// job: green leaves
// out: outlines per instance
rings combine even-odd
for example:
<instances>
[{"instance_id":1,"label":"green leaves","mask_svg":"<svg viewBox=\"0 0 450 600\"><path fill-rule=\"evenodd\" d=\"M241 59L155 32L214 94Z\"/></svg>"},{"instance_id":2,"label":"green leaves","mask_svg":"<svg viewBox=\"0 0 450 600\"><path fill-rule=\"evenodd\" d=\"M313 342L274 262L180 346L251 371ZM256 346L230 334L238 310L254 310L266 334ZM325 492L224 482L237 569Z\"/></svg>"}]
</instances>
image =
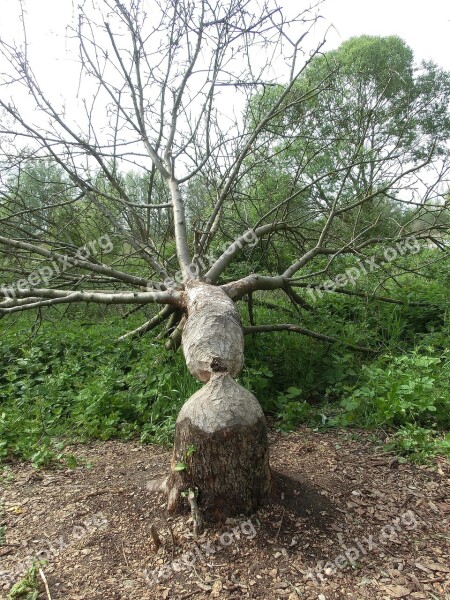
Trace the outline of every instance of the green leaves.
<instances>
[{"instance_id":1,"label":"green leaves","mask_svg":"<svg viewBox=\"0 0 450 600\"><path fill-rule=\"evenodd\" d=\"M450 457L450 433L444 436L434 429L424 428L411 423L402 427L392 436L386 445L386 449L407 457L414 462L422 463L427 462L433 457L439 454Z\"/></svg>"},{"instance_id":2,"label":"green leaves","mask_svg":"<svg viewBox=\"0 0 450 600\"><path fill-rule=\"evenodd\" d=\"M266 126L265 141L247 160L253 167L252 178L245 191L251 198L248 210L258 209L260 215L285 198L294 197L284 208L284 218L289 222L308 223L308 238L312 244L319 236L325 222L316 216L336 200L338 209L343 211L356 200L369 199L334 220L328 233L331 240L339 245L355 236L360 240L369 237L393 237L400 222L407 223L409 218L397 200L404 182L399 184L393 175L419 164L432 155L432 163L449 151L450 119L448 100L450 93L450 74L431 63L415 64L412 50L397 36L378 37L365 35L347 40L337 49L314 58L287 95L276 115ZM254 95L248 109L249 119L255 123L279 101L285 89L275 86ZM278 244L275 252L265 252L259 263L272 272L280 272L285 263L283 249ZM304 185L315 181L308 190Z\"/></svg>"},{"instance_id":3,"label":"green leaves","mask_svg":"<svg viewBox=\"0 0 450 600\"><path fill-rule=\"evenodd\" d=\"M197 447L194 445L189 445L186 451L186 458L188 458L192 456L197 450Z\"/></svg>"},{"instance_id":4,"label":"green leaves","mask_svg":"<svg viewBox=\"0 0 450 600\"><path fill-rule=\"evenodd\" d=\"M378 93L386 98L394 98L403 93L410 93L413 87L413 52L402 39L396 36L383 37L363 35L358 37L354 37L342 43L338 50L328 53L329 61L335 61L340 71L348 77L357 79L369 86L373 83Z\"/></svg>"},{"instance_id":5,"label":"green leaves","mask_svg":"<svg viewBox=\"0 0 450 600\"><path fill-rule=\"evenodd\" d=\"M178 472L182 471L187 470L188 466L186 463L182 462L177 462L172 468L172 470Z\"/></svg>"},{"instance_id":6,"label":"green leaves","mask_svg":"<svg viewBox=\"0 0 450 600\"><path fill-rule=\"evenodd\" d=\"M376 363L363 366L362 373L359 384L348 397L342 400L341 405L345 412L345 421L368 427L400 426L412 423L423 424L438 424L445 427L450 425L448 389L443 391L450 382L448 378L449 356L438 357L425 354L422 349L402 356L381 356ZM442 382L442 372L447 370L447 380Z\"/></svg>"},{"instance_id":7,"label":"green leaves","mask_svg":"<svg viewBox=\"0 0 450 600\"><path fill-rule=\"evenodd\" d=\"M46 564L46 562L34 560L33 562L26 572L21 580L14 584L8 594L8 600L13 600L20 597L23 600L37 600L39 593L38 587L39 573L39 569Z\"/></svg>"},{"instance_id":8,"label":"green leaves","mask_svg":"<svg viewBox=\"0 0 450 600\"><path fill-rule=\"evenodd\" d=\"M0 461L15 455L30 461L39 468L52 462L70 465L74 462L54 442L61 441L63 445L75 440L141 437L141 441L164 444L171 443L177 414L182 403L198 389L198 384L190 375L180 355L167 356L163 348L147 338L137 343L115 345L114 341L123 331L124 321L119 318L83 328L75 321L64 320L59 326L59 330L45 324L30 344L29 329L26 325L22 334L18 327L3 334L0 345Z\"/></svg>"},{"instance_id":9,"label":"green leaves","mask_svg":"<svg viewBox=\"0 0 450 600\"><path fill-rule=\"evenodd\" d=\"M188 470L189 467L187 463L183 461L178 461L172 468L173 471L179 472L183 471ZM197 453L197 447L194 445L189 445L186 451L185 452L185 458L186 460L190 458L196 451Z\"/></svg>"}]
</instances>

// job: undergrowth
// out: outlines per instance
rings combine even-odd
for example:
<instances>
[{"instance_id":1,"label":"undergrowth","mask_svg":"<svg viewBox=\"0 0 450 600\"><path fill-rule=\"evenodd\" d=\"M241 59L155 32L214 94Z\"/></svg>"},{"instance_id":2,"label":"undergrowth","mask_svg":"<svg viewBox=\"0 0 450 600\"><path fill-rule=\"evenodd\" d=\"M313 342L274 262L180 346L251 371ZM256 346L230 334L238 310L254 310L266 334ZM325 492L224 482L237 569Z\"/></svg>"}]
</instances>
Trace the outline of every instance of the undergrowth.
<instances>
[{"instance_id":1,"label":"undergrowth","mask_svg":"<svg viewBox=\"0 0 450 600\"><path fill-rule=\"evenodd\" d=\"M325 294L315 303L297 312L282 293L261 293L255 305L255 317L258 323L299 322L307 328L319 330L340 340L339 344L327 344L293 333L251 335L246 337L246 362L239 381L256 395L267 414L273 417L278 428L290 431L302 422L316 428L355 427L381 431L388 440L389 449L414 460L423 461L437 454L450 455L450 326L448 313L449 265L442 264L432 283L412 277L392 291L401 304L392 305L334 293ZM186 368L181 352L168 353L161 342L149 335L139 340L115 341L133 322L111 311L100 318L95 310L90 309L61 318L58 311L52 311L53 321L45 321L34 332L30 318L25 314L16 321L0 320L0 460L7 461L15 457L43 466L56 462L74 466L77 459L65 450L68 443L98 439L138 439L144 443L169 444L172 440L176 417L181 406L199 387ZM347 342L375 348L376 354L366 354L348 350ZM422 302L423 306L410 306L411 298ZM242 304L242 318L247 321L246 306ZM143 316L135 315L135 321L138 325Z\"/></svg>"}]
</instances>

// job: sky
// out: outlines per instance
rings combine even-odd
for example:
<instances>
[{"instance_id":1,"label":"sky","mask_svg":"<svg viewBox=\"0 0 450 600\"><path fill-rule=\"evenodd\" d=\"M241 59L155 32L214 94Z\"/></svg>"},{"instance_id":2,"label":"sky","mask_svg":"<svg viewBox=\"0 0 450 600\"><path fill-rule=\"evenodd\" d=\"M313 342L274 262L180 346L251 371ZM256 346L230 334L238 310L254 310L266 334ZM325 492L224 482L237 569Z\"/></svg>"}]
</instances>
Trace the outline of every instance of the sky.
<instances>
[{"instance_id":1,"label":"sky","mask_svg":"<svg viewBox=\"0 0 450 600\"><path fill-rule=\"evenodd\" d=\"M429 59L450 71L450 0L429 0L418 2L407 0L324 0L318 12L324 17L317 25L314 34L308 37L310 48L314 47L327 29L327 44L323 47L323 51L334 49L350 37L364 34L377 35L400 35L413 50L417 60ZM79 89L79 70L78 57L67 52L68 48L75 48L66 40L66 26L76 25L77 8L78 0L23 0L22 4L26 8L27 38L32 66L40 84L47 94L70 108L77 105L76 99ZM20 15L21 2L17 0L0 0L0 40L14 40L20 44L23 36ZM279 4L286 9L288 14L293 14L319 0L278 0ZM0 78L5 66L0 55ZM21 101L31 103L31 98L25 94ZM146 0L150 7L153 0Z\"/></svg>"},{"instance_id":2,"label":"sky","mask_svg":"<svg viewBox=\"0 0 450 600\"><path fill-rule=\"evenodd\" d=\"M398 34L411 46L418 60L431 59L444 68L450 70L450 2L446 0L429 0L418 2L407 0L325 0L319 9L324 18L317 27L318 38L328 26L327 43L323 50L332 49L350 37L363 34L380 35ZM66 61L60 59L66 54L67 44L64 38L65 26L75 23L77 0L22 0L26 9L27 33L34 66L40 70L40 80L48 80L49 84L60 88L61 95L70 96L75 93L76 66L71 74ZM20 24L20 0L0 0L0 38L10 39L13 34L19 42L22 34ZM310 4L303 0L278 0L291 13ZM310 44L314 40L310 36Z\"/></svg>"},{"instance_id":3,"label":"sky","mask_svg":"<svg viewBox=\"0 0 450 600\"><path fill-rule=\"evenodd\" d=\"M335 29L330 31L328 38L331 47L336 47L343 41L351 37L364 34L385 36L394 34L404 39L413 50L417 60L432 60L445 69L450 71L450 2L446 0L378 0L374 1L360 0L327 0L323 6L322 13ZM287 0L288 4L296 0Z\"/></svg>"},{"instance_id":4,"label":"sky","mask_svg":"<svg viewBox=\"0 0 450 600\"><path fill-rule=\"evenodd\" d=\"M325 0L322 5L320 11L324 18L318 27L322 33L325 24L331 26L327 36L328 43L324 50L334 48L350 37L363 34L378 35L399 35L411 46L417 59L431 59L444 68L450 70L450 2L446 0L413 1L409 0ZM54 68L64 78L64 69L58 66L58 57L65 53L65 43L63 37L65 25L72 23L76 10L77 0L23 0L27 13L27 29L33 52L48 73ZM0 0L0 37L8 36L16 29L18 39L20 32L18 17L19 0ZM302 0L279 0L280 4L290 11L303 7L307 7L309 3Z\"/></svg>"}]
</instances>

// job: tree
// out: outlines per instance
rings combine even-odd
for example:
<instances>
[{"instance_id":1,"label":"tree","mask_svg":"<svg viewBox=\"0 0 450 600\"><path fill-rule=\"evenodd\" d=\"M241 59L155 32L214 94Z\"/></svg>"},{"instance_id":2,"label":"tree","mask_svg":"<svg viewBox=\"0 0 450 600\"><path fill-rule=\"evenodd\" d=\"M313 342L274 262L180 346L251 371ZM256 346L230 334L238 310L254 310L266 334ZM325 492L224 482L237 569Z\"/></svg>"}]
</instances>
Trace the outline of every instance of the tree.
<instances>
[{"instance_id":1,"label":"tree","mask_svg":"<svg viewBox=\"0 0 450 600\"><path fill-rule=\"evenodd\" d=\"M450 91L450 75L431 63L414 66L412 50L398 37L361 36L344 42L338 49L315 57L295 84L285 101L286 110L266 126L265 134L266 144L261 146L258 157L261 167L254 170L250 185L255 189L263 187L262 199L279 192L280 179L286 187L294 183L291 174L296 173L295 191L297 195L286 209L293 217L300 209L308 213L315 207L320 210L320 202L330 205L335 198L345 209L330 227L341 239L352 235L347 228L354 228L361 239L375 236L394 237L399 221L407 226L408 200L413 202L414 186L410 180L405 186L405 165L413 167L413 181L418 185L415 168L418 161L426 161L432 153L435 158L425 170L438 169L440 165L438 157L447 153L447 142L450 130L448 99ZM284 92L286 86L280 86L253 96L249 110L250 118L257 123L264 112L275 103ZM276 148L278 159L276 163L264 161L264 157ZM322 175L323 179L312 188L301 189ZM343 171L346 177L328 177L327 173ZM319 237L323 223L317 219L315 236ZM398 173L401 177L399 186L391 185ZM305 100L305 94L312 89L319 91ZM421 193L432 193L433 188L424 186ZM436 208L436 216L442 212L440 203ZM351 170L346 170L348 165L355 165ZM349 210L347 204L356 204ZM265 203L263 212L269 207Z\"/></svg>"},{"instance_id":2,"label":"tree","mask_svg":"<svg viewBox=\"0 0 450 600\"><path fill-rule=\"evenodd\" d=\"M305 301L296 290L326 272L341 255L362 256L369 249L409 240L410 230L403 222L389 223L389 235L366 235L389 217L379 203L388 198L410 210L408 224L419 222L425 212L433 217L415 231L416 239L427 239L443 226L436 219L443 209L440 199L448 174L447 150L439 129L427 128L421 153L413 139L408 147L397 148L398 127L390 128L388 112L379 120L387 129L369 148L360 130L360 144L340 143L354 119L353 106L342 100L329 109L331 137L321 119L336 67L319 69L321 44L305 59L301 45L318 18L313 7L292 19L271 1L261 4L250 0L188 1L100 0L79 5L77 27L71 31L78 44L81 75L78 110L73 114L42 89L32 67L27 46L18 47L2 38L1 51L6 63L0 105L9 118L1 131L4 169L20 179L17 166L23 157L58 165L73 188L70 195L59 203L62 213L78 208L91 223L107 223L107 231L114 239L114 260L80 251L66 238L65 227L46 227L43 223L50 213L47 199L37 198L32 189L25 209L13 194L2 191L2 222L7 234L0 236L3 254L20 259L22 279L2 287L1 316L79 302L144 306L154 304L163 306L148 322L125 336L139 336L166 324L171 348L181 343L190 373L206 385L184 404L177 421L172 468L166 483L169 511L180 510L184 491L212 519L254 510L269 497L271 486L267 432L263 412L256 398L235 381L243 365L244 333L290 330L332 343L334 339L291 323L243 327L236 303L261 290L283 290L296 305ZM263 272L249 272L227 281L234 260L263 243L271 251L286 243L290 252ZM41 285L34 269L41 260L70 266L70 275L55 273L50 285ZM247 108L242 118L223 113L236 94L244 98ZM358 81L362 94L375 93L373 79L363 69L365 78ZM30 222L39 215L40 228L23 228L23 220ZM361 211L370 205L371 217L359 226ZM143 178L123 174L130 167ZM378 174L366 182L368 167ZM27 110L29 97L33 99L34 113ZM432 91L427 102L438 102ZM263 174L270 183L261 188Z\"/></svg>"}]
</instances>

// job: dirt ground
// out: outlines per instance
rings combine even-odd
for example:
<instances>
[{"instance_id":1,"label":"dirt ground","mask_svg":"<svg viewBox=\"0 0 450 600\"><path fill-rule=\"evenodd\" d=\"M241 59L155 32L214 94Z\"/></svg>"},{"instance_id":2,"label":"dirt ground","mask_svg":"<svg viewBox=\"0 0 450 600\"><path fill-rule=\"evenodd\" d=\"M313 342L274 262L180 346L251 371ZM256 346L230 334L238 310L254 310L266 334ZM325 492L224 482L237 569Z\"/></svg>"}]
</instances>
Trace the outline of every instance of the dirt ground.
<instances>
[{"instance_id":1,"label":"dirt ground","mask_svg":"<svg viewBox=\"0 0 450 600\"><path fill-rule=\"evenodd\" d=\"M277 491L274 502L249 519L245 517L229 520L219 527L210 527L195 541L189 515L167 519L163 495L152 490L168 469L171 453L160 448L132 443L106 442L76 447L73 451L85 464L74 469L33 470L30 466L14 465L3 471L0 525L6 534L0 544L0 597L7 598L8 590L26 568L27 556L48 560L42 568L49 590L40 579L39 599L55 600L184 599L202 600L206 598L288 600L386 599L397 598L433 600L450 598L450 463L441 458L426 468L403 463L385 453L369 434L331 431L322 434L303 427L292 434L272 433L272 463ZM155 537L159 536L161 547L156 552Z\"/></svg>"}]
</instances>

